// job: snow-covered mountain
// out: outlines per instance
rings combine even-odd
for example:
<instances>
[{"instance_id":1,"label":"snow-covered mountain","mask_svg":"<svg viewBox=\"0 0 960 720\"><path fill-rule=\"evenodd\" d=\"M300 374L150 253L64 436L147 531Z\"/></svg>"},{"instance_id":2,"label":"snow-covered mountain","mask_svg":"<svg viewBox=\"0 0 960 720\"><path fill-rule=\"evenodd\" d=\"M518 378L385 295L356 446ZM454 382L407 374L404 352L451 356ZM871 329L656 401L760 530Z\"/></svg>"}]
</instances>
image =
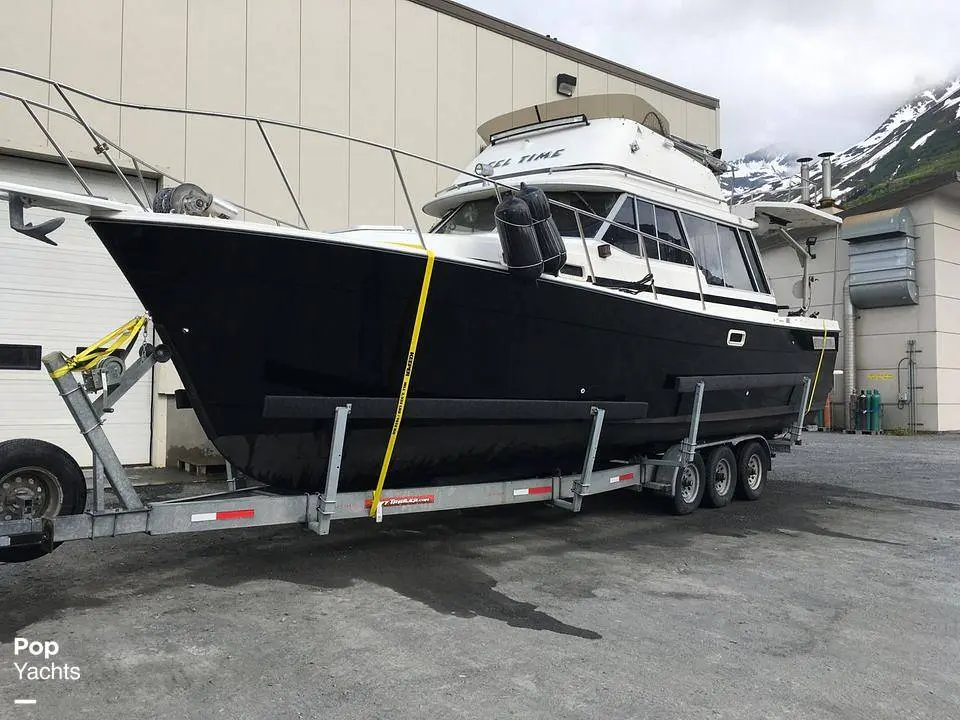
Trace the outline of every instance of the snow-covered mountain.
<instances>
[{"instance_id":1,"label":"snow-covered mountain","mask_svg":"<svg viewBox=\"0 0 960 720\"><path fill-rule=\"evenodd\" d=\"M960 169L960 77L945 85L925 90L896 110L866 139L834 156L833 178L836 198L843 205L857 204L889 190L941 170ZM798 155L777 147L767 147L749 154L731 163L732 172L722 178L724 187L734 203L752 202L759 199L796 201L800 198L799 166L796 161ZM812 195L816 200L821 188L818 159L811 167Z\"/></svg>"}]
</instances>

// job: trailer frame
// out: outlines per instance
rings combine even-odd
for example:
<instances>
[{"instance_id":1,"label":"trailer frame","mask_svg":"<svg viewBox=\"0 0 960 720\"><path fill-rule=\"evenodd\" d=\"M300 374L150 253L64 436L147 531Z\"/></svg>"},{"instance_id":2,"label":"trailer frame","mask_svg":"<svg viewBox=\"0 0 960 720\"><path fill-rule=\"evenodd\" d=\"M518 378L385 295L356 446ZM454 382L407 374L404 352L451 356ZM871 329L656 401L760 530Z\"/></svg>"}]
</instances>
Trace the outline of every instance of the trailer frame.
<instances>
[{"instance_id":1,"label":"trailer frame","mask_svg":"<svg viewBox=\"0 0 960 720\"><path fill-rule=\"evenodd\" d=\"M50 551L60 542L135 534L162 535L264 526L301 525L320 535L330 534L332 521L369 517L374 492L339 492L340 469L351 405L336 406L325 482L322 491L287 495L264 487L237 488L235 471L229 467L227 491L149 503L140 497L102 427L114 404L158 363L170 360L166 348L143 344L138 360L111 381L99 370L85 371L82 384L67 367L68 359L60 352L49 353L41 360L93 454L93 498L83 513L51 517L23 517L0 521L0 561L5 550L36 546ZM801 443L804 415L811 390L810 378L805 376L795 390L800 390L796 420L783 436L770 441L760 435L743 435L706 442L697 441L703 400L710 380L703 378L684 378L694 396L687 436L665 452L607 469L594 468L606 412L600 404L592 408L581 471L575 474L456 485L428 485L384 490L373 516L378 523L391 516L426 512L543 502L577 514L586 497L624 488L676 496L679 470L692 462L697 451L720 445L737 446L750 440L762 443L770 458ZM105 493L108 484L120 503L120 508L106 508ZM92 397L91 387L103 388L99 397Z\"/></svg>"}]
</instances>

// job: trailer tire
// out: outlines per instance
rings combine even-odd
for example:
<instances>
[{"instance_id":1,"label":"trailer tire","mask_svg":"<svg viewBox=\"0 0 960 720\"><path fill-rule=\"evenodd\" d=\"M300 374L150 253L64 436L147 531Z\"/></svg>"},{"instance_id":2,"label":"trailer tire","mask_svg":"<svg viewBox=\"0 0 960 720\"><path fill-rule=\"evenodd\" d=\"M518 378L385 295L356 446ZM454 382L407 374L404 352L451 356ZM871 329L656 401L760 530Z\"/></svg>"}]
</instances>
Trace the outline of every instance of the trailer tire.
<instances>
[{"instance_id":1,"label":"trailer tire","mask_svg":"<svg viewBox=\"0 0 960 720\"><path fill-rule=\"evenodd\" d=\"M738 470L737 457L729 446L723 445L712 449L707 458L706 465L706 478L704 496L704 502L708 507L717 508L726 507L731 501L737 488Z\"/></svg>"},{"instance_id":2,"label":"trailer tire","mask_svg":"<svg viewBox=\"0 0 960 720\"><path fill-rule=\"evenodd\" d=\"M58 446L37 439L14 439L0 442L0 521L13 518L12 503L28 500L35 505L31 516L49 518L83 513L86 503L86 483L82 471L74 459ZM0 562L22 562L32 560L51 552L59 543L51 543L47 537L45 543L0 548Z\"/></svg>"},{"instance_id":3,"label":"trailer tire","mask_svg":"<svg viewBox=\"0 0 960 720\"><path fill-rule=\"evenodd\" d=\"M740 446L737 455L737 467L739 480L737 484L736 496L741 499L753 501L759 499L764 491L770 462L769 454L764 445L756 441L749 441Z\"/></svg>"},{"instance_id":4,"label":"trailer tire","mask_svg":"<svg viewBox=\"0 0 960 720\"><path fill-rule=\"evenodd\" d=\"M670 510L674 515L688 515L698 508L703 498L706 481L706 475L704 463L700 454L696 453L692 462L677 469L677 477L675 491L671 499Z\"/></svg>"}]
</instances>

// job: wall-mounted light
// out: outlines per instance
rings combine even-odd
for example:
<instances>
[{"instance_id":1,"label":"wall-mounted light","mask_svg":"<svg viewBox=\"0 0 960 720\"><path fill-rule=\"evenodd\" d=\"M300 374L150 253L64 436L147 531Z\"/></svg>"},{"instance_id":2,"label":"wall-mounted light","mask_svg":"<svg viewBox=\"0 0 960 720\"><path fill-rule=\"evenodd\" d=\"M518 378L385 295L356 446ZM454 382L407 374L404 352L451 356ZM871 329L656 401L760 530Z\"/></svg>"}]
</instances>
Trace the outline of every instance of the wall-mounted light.
<instances>
[{"instance_id":1,"label":"wall-mounted light","mask_svg":"<svg viewBox=\"0 0 960 720\"><path fill-rule=\"evenodd\" d=\"M562 73L557 75L557 93L562 96L569 97L573 96L577 82L577 77L567 74Z\"/></svg>"}]
</instances>

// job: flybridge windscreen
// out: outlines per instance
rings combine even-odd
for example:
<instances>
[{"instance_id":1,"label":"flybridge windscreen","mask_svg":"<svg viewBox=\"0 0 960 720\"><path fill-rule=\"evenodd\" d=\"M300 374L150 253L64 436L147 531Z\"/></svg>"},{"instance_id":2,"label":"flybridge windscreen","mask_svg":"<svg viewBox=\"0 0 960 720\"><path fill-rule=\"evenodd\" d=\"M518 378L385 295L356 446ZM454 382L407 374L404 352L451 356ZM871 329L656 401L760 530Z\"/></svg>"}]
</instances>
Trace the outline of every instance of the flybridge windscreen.
<instances>
[{"instance_id":1,"label":"flybridge windscreen","mask_svg":"<svg viewBox=\"0 0 960 720\"><path fill-rule=\"evenodd\" d=\"M456 234L468 234L495 231L494 211L498 202L495 196L486 198L466 202L454 211L434 232ZM610 214L620 194L615 192L546 192L549 199L605 218ZM551 211L561 235L572 237L580 237L574 213L562 207L551 205ZM599 231L603 221L586 215L580 215L585 237L594 237Z\"/></svg>"}]
</instances>

